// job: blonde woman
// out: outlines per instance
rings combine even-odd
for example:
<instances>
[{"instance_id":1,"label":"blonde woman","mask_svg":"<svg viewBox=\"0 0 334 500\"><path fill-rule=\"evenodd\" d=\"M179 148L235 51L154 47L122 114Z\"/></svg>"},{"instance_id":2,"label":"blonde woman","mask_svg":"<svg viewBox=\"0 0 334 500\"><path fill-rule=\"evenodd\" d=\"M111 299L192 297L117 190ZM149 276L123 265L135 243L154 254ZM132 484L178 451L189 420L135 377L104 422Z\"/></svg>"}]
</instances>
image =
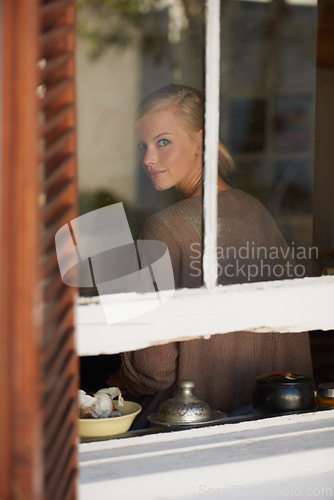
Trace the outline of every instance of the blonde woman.
<instances>
[{"instance_id":1,"label":"blonde woman","mask_svg":"<svg viewBox=\"0 0 334 500\"><path fill-rule=\"evenodd\" d=\"M312 376L312 369L308 333L261 333L237 332L228 334L214 335L209 339L199 339L156 346L122 354L122 365L118 377L112 378L108 382L117 382L131 394L140 398L145 410L137 426L144 426L148 414L157 410L162 401L176 394L179 379L192 379L195 383L195 394L215 409L229 412L250 404L255 376L277 370L295 371ZM203 95L198 91L189 87L178 85L168 85L148 96L140 105L137 112L136 135L141 165L158 191L176 187L181 200L151 217L144 226L141 238L166 242L169 249L173 266L176 287L199 287L202 283L201 259L202 223L203 116ZM287 244L268 211L253 197L237 189L231 188L224 179L230 170L234 168L233 161L221 143L219 149L218 205L218 272L220 284L227 284L293 277L294 266L288 256ZM274 248L278 249L276 254L269 250Z\"/></svg>"}]
</instances>

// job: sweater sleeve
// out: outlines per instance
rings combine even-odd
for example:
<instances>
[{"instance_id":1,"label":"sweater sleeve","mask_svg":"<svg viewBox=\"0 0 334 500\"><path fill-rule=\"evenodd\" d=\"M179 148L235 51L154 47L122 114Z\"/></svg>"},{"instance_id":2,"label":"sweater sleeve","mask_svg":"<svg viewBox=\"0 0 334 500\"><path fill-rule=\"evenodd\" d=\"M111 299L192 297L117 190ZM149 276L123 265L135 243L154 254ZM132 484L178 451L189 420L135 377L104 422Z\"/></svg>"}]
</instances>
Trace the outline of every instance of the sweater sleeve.
<instances>
[{"instance_id":1,"label":"sweater sleeve","mask_svg":"<svg viewBox=\"0 0 334 500\"><path fill-rule=\"evenodd\" d=\"M173 385L177 378L178 350L178 343L168 343L170 344L150 347L132 352L128 352L122 353L121 380L128 391L135 396L146 395L150 395L162 390L166 390Z\"/></svg>"},{"instance_id":2,"label":"sweater sleeve","mask_svg":"<svg viewBox=\"0 0 334 500\"><path fill-rule=\"evenodd\" d=\"M131 352L122 353L122 362L120 374L122 382L126 389L132 394L136 396L147 395L152 395L159 391L163 391L171 387L177 379L178 353L178 343L170 343L166 345L155 346ZM177 242L170 231L164 223L154 215L146 222L138 239L162 241L167 244L173 267L175 286L178 287L180 260L180 250Z\"/></svg>"}]
</instances>

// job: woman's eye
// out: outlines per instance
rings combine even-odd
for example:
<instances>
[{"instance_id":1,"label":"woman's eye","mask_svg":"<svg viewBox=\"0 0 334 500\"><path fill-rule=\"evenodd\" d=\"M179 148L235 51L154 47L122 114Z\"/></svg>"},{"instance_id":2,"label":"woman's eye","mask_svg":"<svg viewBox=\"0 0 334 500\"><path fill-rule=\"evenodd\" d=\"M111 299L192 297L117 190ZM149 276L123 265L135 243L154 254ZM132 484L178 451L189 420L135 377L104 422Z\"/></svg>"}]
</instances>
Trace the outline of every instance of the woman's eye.
<instances>
[{"instance_id":1,"label":"woman's eye","mask_svg":"<svg viewBox=\"0 0 334 500\"><path fill-rule=\"evenodd\" d=\"M142 143L138 143L137 146L139 151L141 152L146 150L146 144Z\"/></svg>"},{"instance_id":2,"label":"woman's eye","mask_svg":"<svg viewBox=\"0 0 334 500\"><path fill-rule=\"evenodd\" d=\"M159 140L158 144L161 146L165 146L169 144L170 142L170 141L166 139L162 139L160 140Z\"/></svg>"}]
</instances>

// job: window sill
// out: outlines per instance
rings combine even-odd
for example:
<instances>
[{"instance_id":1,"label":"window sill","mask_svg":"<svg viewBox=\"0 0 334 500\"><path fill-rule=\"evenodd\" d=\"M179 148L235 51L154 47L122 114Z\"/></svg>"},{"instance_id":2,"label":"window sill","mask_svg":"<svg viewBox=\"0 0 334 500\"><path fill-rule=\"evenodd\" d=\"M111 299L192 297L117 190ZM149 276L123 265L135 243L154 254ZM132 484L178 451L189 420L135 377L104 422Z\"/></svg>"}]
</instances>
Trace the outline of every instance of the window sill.
<instances>
[{"instance_id":1,"label":"window sill","mask_svg":"<svg viewBox=\"0 0 334 500\"><path fill-rule=\"evenodd\" d=\"M98 498L102 500L114 497L149 500L166 499L195 499L202 496L212 498L247 498L251 496L269 498L277 496L334 496L334 409L298 415L287 415L268 419L230 424L131 438L80 444L80 500Z\"/></svg>"}]
</instances>

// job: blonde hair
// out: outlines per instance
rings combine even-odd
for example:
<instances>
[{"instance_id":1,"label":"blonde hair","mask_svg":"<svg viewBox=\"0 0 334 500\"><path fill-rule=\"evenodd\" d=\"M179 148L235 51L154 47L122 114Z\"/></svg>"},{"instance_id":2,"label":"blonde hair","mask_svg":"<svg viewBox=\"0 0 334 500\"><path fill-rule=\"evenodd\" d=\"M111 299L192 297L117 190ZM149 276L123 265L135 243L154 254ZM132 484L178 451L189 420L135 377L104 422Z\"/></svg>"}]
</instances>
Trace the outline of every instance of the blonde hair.
<instances>
[{"instance_id":1,"label":"blonde hair","mask_svg":"<svg viewBox=\"0 0 334 500\"><path fill-rule=\"evenodd\" d=\"M137 109L136 116L137 121L149 112L159 110L171 105L176 105L180 112L183 120L189 129L193 132L197 132L203 129L204 125L204 98L202 93L196 89L187 86L174 84L170 84L155 91L142 100ZM225 146L219 140L218 153L218 174L225 180L235 169L235 164L231 156Z\"/></svg>"}]
</instances>

